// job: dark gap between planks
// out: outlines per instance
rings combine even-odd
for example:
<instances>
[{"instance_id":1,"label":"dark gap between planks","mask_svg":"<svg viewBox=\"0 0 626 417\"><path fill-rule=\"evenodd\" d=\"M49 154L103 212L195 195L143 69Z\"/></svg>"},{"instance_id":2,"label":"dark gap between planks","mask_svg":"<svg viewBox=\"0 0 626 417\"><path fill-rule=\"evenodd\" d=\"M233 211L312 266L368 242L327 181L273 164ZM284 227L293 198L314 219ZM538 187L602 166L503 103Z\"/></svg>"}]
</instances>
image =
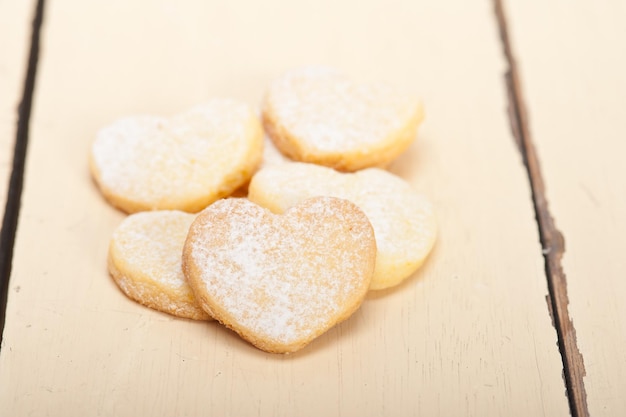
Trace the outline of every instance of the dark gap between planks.
<instances>
[{"instance_id":1,"label":"dark gap between planks","mask_svg":"<svg viewBox=\"0 0 626 417\"><path fill-rule=\"evenodd\" d=\"M18 108L18 114L17 129L14 148L13 162L2 226L0 233L0 343L2 342L3 332L6 319L6 312L9 282L12 266L13 252L21 201L24 175L25 161L29 135L29 127L39 54L40 34L43 20L44 0L38 0L32 24L31 42L22 99Z\"/></svg>"},{"instance_id":2,"label":"dark gap between planks","mask_svg":"<svg viewBox=\"0 0 626 417\"><path fill-rule=\"evenodd\" d=\"M525 164L530 184L534 209L544 258L546 275L549 293L547 297L549 311L557 332L558 344L563 363L564 377L571 414L574 417L589 417L584 384L585 369L582 355L578 349L575 330L572 321L569 317L567 287L566 277L561 264L561 259L565 249L565 243L562 235L556 227L549 210L545 192L545 187L536 150L533 143L518 71L511 44L502 0L494 0L494 7L504 53L508 66L508 70L505 77L509 102L509 117L513 134Z\"/></svg>"}]
</instances>

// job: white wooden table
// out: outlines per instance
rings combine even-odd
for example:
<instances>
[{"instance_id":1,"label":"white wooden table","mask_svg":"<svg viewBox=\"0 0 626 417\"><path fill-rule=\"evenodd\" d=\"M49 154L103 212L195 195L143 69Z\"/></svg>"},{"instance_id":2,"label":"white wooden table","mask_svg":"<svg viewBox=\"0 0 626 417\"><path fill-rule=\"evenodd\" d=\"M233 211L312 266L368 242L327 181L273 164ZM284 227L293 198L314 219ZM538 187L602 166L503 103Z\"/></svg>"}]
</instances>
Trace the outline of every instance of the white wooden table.
<instances>
[{"instance_id":1,"label":"white wooden table","mask_svg":"<svg viewBox=\"0 0 626 417\"><path fill-rule=\"evenodd\" d=\"M42 25L35 20L37 1L0 1L0 196L4 214L2 282L5 318L0 357L0 415L99 416L196 416L203 415L378 416L382 415L475 416L626 416L626 267L626 165L621 160L626 151L626 3L615 0L562 2L516 1L298 1L111 1L45 0ZM258 105L268 82L287 68L314 63L334 65L359 79L389 81L424 99L427 118L416 143L388 168L431 197L437 208L441 233L434 252L422 270L398 288L370 295L358 313L294 355L280 356L258 351L218 325L176 319L138 305L124 297L106 272L106 252L111 233L125 216L104 202L88 174L87 152L97 130L119 117L137 113L172 114L217 95L232 97ZM40 31L40 48L33 61L34 91L26 87L29 52ZM8 182L14 162L25 163L23 190ZM32 98L32 113L22 111L22 130L18 129L17 103ZM26 158L14 152L14 143L27 144ZM15 239L10 232L13 217L18 218Z\"/></svg>"}]
</instances>

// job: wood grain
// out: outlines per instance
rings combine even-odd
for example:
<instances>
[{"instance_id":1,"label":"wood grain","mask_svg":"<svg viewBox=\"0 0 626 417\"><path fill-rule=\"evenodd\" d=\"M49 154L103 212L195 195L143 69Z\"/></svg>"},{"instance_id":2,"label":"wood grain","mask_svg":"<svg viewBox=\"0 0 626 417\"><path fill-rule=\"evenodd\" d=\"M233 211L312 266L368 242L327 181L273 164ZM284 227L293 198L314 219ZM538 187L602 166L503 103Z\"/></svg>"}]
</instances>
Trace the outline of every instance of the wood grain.
<instances>
[{"instance_id":1,"label":"wood grain","mask_svg":"<svg viewBox=\"0 0 626 417\"><path fill-rule=\"evenodd\" d=\"M557 227L563 234L561 286L566 284L569 301L569 310L573 325L564 327L566 337L580 348L584 363L571 352L566 354L573 360L574 376L584 382L585 392L577 391L579 415L626 415L626 359L623 348L626 344L626 308L620 297L626 293L626 265L621 254L626 246L626 219L620 213L626 212L626 168L619 158L626 150L623 138L626 133L626 48L626 31L623 22L626 17L626 7L623 2L606 0L590 4L580 1L564 3L526 2L506 2L511 36L514 45L528 112L528 123L541 165L545 186L544 191Z\"/></svg>"},{"instance_id":2,"label":"wood grain","mask_svg":"<svg viewBox=\"0 0 626 417\"><path fill-rule=\"evenodd\" d=\"M547 289L540 246L524 166L511 136L506 111L506 90L501 78L505 69L491 3L485 1L403 2L343 2L323 1L246 3L190 1L84 3L77 0L58 0L47 7L42 58L9 301L4 344L0 353L0 414L99 415L441 415L568 415L568 409L556 336L545 302ZM424 99L428 119L416 143L389 168L431 197L438 209L440 234L434 253L421 271L397 289L372 294L356 314L295 355L283 356L261 353L218 325L175 319L139 306L124 297L106 273L107 240L124 215L107 205L89 179L86 156L96 130L120 116L142 112L172 114L212 96L226 95L257 104L270 80L288 67L311 63L332 64L362 80L387 80Z\"/></svg>"}]
</instances>

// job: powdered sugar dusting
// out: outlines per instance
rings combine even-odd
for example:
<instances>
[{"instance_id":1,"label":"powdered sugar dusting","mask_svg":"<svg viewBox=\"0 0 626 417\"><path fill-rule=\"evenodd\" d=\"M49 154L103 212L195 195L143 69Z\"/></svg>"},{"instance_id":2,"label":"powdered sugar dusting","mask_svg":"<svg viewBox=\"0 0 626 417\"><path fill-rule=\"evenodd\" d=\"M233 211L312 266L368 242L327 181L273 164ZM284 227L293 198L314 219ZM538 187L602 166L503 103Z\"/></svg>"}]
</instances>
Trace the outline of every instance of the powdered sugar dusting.
<instances>
[{"instance_id":1,"label":"powdered sugar dusting","mask_svg":"<svg viewBox=\"0 0 626 417\"><path fill-rule=\"evenodd\" d=\"M274 211L281 212L309 198L321 195L347 199L361 208L370 220L375 232L378 250L377 270L374 281L380 276L390 275L392 271L384 271L383 268L396 269L405 264L420 264L432 249L437 231L435 216L432 204L426 197L417 193L410 184L388 172L377 168L366 169L355 173L340 173L330 168L304 163L294 163L264 168L256 174L249 187L249 196L251 200L269 207Z\"/></svg>"},{"instance_id":2,"label":"powdered sugar dusting","mask_svg":"<svg viewBox=\"0 0 626 417\"><path fill-rule=\"evenodd\" d=\"M141 116L124 118L101 130L97 135L92 147L92 159L97 179L102 187L117 195L136 202L147 209L164 208L178 208L179 201L193 200L219 192L226 178L241 170L251 170L250 164L255 165L262 151L261 138L250 138L250 123L259 123L253 111L247 105L224 99L215 99L170 119L152 116ZM250 156L255 153L250 149L256 149L257 158Z\"/></svg>"},{"instance_id":3,"label":"powdered sugar dusting","mask_svg":"<svg viewBox=\"0 0 626 417\"><path fill-rule=\"evenodd\" d=\"M176 211L159 211L138 213L127 217L114 232L112 239L116 255L135 273L167 287L177 290L188 286L183 274L181 258L182 250L189 228L195 217L194 215Z\"/></svg>"},{"instance_id":4,"label":"powdered sugar dusting","mask_svg":"<svg viewBox=\"0 0 626 417\"><path fill-rule=\"evenodd\" d=\"M283 216L277 216L244 199L231 199L218 201L204 211L192 227L191 260L202 272L201 278L209 297L227 311L237 325L266 339L285 344L313 337L332 326L343 313L349 300L357 300L366 293L373 264L371 258L375 252L371 227L362 213L349 203L340 200L323 198L310 201L290 211Z\"/></svg>"},{"instance_id":5,"label":"powdered sugar dusting","mask_svg":"<svg viewBox=\"0 0 626 417\"><path fill-rule=\"evenodd\" d=\"M338 153L354 151L364 146L379 143L387 139L392 133L402 129L413 116L419 111L417 102L389 86L383 83L363 85L354 83L340 73L330 68L322 67L305 67L288 72L274 82L269 89L266 104L271 107L282 126L307 147L321 152Z\"/></svg>"}]
</instances>

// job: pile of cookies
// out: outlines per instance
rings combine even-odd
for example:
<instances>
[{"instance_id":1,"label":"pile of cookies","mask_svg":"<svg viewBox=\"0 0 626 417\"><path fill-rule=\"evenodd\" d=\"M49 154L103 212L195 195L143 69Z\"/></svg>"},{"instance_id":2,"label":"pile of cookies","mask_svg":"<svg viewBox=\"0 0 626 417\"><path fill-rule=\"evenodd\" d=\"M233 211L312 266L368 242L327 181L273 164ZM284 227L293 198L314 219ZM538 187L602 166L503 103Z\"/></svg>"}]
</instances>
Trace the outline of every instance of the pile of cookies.
<instances>
[{"instance_id":1,"label":"pile of cookies","mask_svg":"<svg viewBox=\"0 0 626 417\"><path fill-rule=\"evenodd\" d=\"M410 145L423 118L421 104L384 84L356 84L333 68L309 67L289 71L271 84L261 106L261 121L253 108L233 100L215 99L172 118L145 116L125 118L99 131L90 153L91 174L105 198L113 205L130 214L114 232L109 247L108 270L125 295L142 304L176 316L199 320L217 320L257 347L268 352L285 353L297 351L357 310L369 291L393 287L414 273L428 256L436 237L435 217L431 203L404 180L382 169Z\"/></svg>"}]
</instances>

